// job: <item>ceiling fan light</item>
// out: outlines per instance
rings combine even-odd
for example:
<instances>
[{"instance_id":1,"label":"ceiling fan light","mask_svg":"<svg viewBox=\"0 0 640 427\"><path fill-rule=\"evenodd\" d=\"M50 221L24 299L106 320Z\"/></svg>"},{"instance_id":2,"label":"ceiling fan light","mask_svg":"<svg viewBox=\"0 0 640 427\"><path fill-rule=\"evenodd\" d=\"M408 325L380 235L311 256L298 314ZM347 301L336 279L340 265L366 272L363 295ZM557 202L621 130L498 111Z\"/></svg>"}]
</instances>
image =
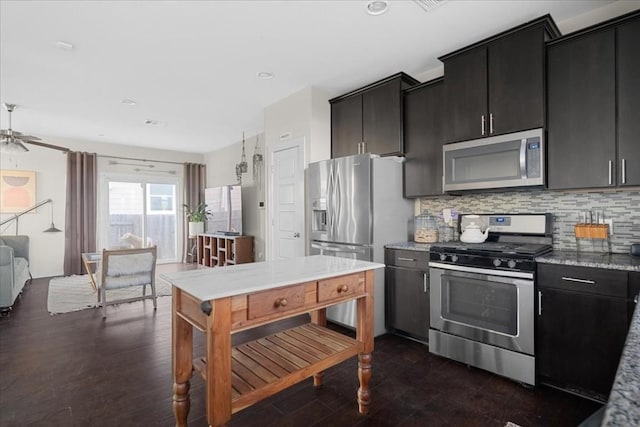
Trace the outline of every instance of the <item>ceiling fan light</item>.
<instances>
[{"instance_id":1,"label":"ceiling fan light","mask_svg":"<svg viewBox=\"0 0 640 427\"><path fill-rule=\"evenodd\" d=\"M18 139L5 135L1 135L0 138L0 152L13 154L20 153L28 152L29 151L22 141Z\"/></svg>"}]
</instances>

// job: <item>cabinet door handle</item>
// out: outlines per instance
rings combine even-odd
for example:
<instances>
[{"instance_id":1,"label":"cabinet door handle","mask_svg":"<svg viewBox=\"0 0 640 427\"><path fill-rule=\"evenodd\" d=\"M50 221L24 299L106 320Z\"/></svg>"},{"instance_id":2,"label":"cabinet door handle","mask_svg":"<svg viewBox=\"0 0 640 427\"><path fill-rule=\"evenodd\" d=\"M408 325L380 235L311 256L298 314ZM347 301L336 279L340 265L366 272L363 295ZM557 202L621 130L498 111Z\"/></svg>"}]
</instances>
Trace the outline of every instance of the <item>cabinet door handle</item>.
<instances>
[{"instance_id":1,"label":"cabinet door handle","mask_svg":"<svg viewBox=\"0 0 640 427\"><path fill-rule=\"evenodd\" d=\"M485 119L485 115L481 115L481 135L485 136L485 125L486 121Z\"/></svg>"},{"instance_id":2,"label":"cabinet door handle","mask_svg":"<svg viewBox=\"0 0 640 427\"><path fill-rule=\"evenodd\" d=\"M398 257L397 260L400 261L410 261L414 262L417 260L415 259L402 257Z\"/></svg>"},{"instance_id":3,"label":"cabinet door handle","mask_svg":"<svg viewBox=\"0 0 640 427\"><path fill-rule=\"evenodd\" d=\"M582 279L567 277L562 277L562 280L573 282L583 283L588 284L595 284L596 282L592 280Z\"/></svg>"},{"instance_id":4,"label":"cabinet door handle","mask_svg":"<svg viewBox=\"0 0 640 427\"><path fill-rule=\"evenodd\" d=\"M611 185L612 185L613 181L612 174L612 162L613 161L609 160L608 165L608 184Z\"/></svg>"},{"instance_id":5,"label":"cabinet door handle","mask_svg":"<svg viewBox=\"0 0 640 427\"><path fill-rule=\"evenodd\" d=\"M541 316L542 312L542 295L541 291L538 291L538 315Z\"/></svg>"},{"instance_id":6,"label":"cabinet door handle","mask_svg":"<svg viewBox=\"0 0 640 427\"><path fill-rule=\"evenodd\" d=\"M490 113L489 118L490 116L489 127L489 133L492 134L494 133L494 118L492 113Z\"/></svg>"},{"instance_id":7,"label":"cabinet door handle","mask_svg":"<svg viewBox=\"0 0 640 427\"><path fill-rule=\"evenodd\" d=\"M626 160L623 158L622 157L621 164L621 182L622 184L626 184Z\"/></svg>"},{"instance_id":8,"label":"cabinet door handle","mask_svg":"<svg viewBox=\"0 0 640 427\"><path fill-rule=\"evenodd\" d=\"M427 273L423 273L423 286L424 292L426 295L427 291ZM636 303L637 301L637 295L636 297Z\"/></svg>"}]
</instances>

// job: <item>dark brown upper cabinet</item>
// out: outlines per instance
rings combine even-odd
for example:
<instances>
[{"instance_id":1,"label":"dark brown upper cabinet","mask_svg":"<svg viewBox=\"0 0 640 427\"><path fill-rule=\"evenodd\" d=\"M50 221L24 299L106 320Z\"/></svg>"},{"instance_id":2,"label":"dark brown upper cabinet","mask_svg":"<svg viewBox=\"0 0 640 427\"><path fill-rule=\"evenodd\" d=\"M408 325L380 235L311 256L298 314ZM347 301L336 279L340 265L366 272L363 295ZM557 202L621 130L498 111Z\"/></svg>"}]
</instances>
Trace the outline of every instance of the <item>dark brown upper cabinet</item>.
<instances>
[{"instance_id":1,"label":"dark brown upper cabinet","mask_svg":"<svg viewBox=\"0 0 640 427\"><path fill-rule=\"evenodd\" d=\"M548 135L547 139L548 161L548 188L555 189L598 188L640 185L640 50L637 45L640 38L640 13L636 12L617 19L564 37L550 43L547 48L548 77Z\"/></svg>"},{"instance_id":2,"label":"dark brown upper cabinet","mask_svg":"<svg viewBox=\"0 0 640 427\"><path fill-rule=\"evenodd\" d=\"M618 184L624 186L630 185L635 186L640 185L640 15L633 20L617 27L617 76L618 138L617 143L620 172L618 176Z\"/></svg>"},{"instance_id":3,"label":"dark brown upper cabinet","mask_svg":"<svg viewBox=\"0 0 640 427\"><path fill-rule=\"evenodd\" d=\"M442 147L444 142L442 120L443 116L442 105L444 80L440 78L413 87L404 91L404 141L405 157L403 178L404 198L412 198L437 195L443 194L442 188L442 168L443 160Z\"/></svg>"},{"instance_id":4,"label":"dark brown upper cabinet","mask_svg":"<svg viewBox=\"0 0 640 427\"><path fill-rule=\"evenodd\" d=\"M545 88L545 57L544 50L546 41L559 36L559 31L551 17L547 15L540 18L439 58L444 64L445 84L444 89L445 111L444 122L446 143L455 142L515 132L544 126Z\"/></svg>"},{"instance_id":5,"label":"dark brown upper cabinet","mask_svg":"<svg viewBox=\"0 0 640 427\"><path fill-rule=\"evenodd\" d=\"M418 83L418 81L403 73L398 73L367 86L329 100L331 107L331 157L333 158L362 153L372 153L382 155L398 155L404 153L402 120L403 116L402 91Z\"/></svg>"}]
</instances>

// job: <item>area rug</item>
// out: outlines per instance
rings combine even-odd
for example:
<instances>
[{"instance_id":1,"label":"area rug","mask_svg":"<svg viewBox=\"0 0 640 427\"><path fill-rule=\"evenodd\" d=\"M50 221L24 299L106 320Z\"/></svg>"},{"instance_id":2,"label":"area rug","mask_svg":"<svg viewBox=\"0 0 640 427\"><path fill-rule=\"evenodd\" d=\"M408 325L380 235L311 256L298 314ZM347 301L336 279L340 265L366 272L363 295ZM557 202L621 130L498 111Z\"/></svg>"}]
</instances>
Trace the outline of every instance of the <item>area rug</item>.
<instances>
[{"instance_id":1,"label":"area rug","mask_svg":"<svg viewBox=\"0 0 640 427\"><path fill-rule=\"evenodd\" d=\"M74 275L50 279L47 303L47 307L50 314L55 314L66 313L91 308L97 307L97 295L90 283L89 279L87 275ZM107 290L107 300L124 299L134 297L141 295L142 287L133 287L129 288ZM171 295L171 285L165 281L158 278L156 281L156 290L158 296L162 296ZM147 288L147 292L150 292L150 288Z\"/></svg>"}]
</instances>

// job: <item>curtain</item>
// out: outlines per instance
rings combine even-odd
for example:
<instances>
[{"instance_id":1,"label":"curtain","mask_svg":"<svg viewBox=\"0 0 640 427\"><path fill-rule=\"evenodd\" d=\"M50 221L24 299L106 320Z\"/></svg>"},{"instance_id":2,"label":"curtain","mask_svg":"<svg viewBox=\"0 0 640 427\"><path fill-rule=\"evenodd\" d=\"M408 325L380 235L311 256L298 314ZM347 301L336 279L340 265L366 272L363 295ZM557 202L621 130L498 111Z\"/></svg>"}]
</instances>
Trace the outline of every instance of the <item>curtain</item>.
<instances>
[{"instance_id":1,"label":"curtain","mask_svg":"<svg viewBox=\"0 0 640 427\"><path fill-rule=\"evenodd\" d=\"M97 219L97 157L95 153L77 152L68 152L67 157L66 212L65 233L64 275L83 274L83 268L81 258L82 252L96 252L97 229L96 225Z\"/></svg>"},{"instance_id":2,"label":"curtain","mask_svg":"<svg viewBox=\"0 0 640 427\"><path fill-rule=\"evenodd\" d=\"M200 203L204 202L204 190L206 186L206 165L193 163L184 163L184 186L183 191L185 204L192 208L196 206ZM192 250L193 244L189 245L188 232L188 223L185 216L183 216L183 234L185 237L185 245L183 245L182 256L182 261L187 262L187 254L188 250Z\"/></svg>"}]
</instances>

